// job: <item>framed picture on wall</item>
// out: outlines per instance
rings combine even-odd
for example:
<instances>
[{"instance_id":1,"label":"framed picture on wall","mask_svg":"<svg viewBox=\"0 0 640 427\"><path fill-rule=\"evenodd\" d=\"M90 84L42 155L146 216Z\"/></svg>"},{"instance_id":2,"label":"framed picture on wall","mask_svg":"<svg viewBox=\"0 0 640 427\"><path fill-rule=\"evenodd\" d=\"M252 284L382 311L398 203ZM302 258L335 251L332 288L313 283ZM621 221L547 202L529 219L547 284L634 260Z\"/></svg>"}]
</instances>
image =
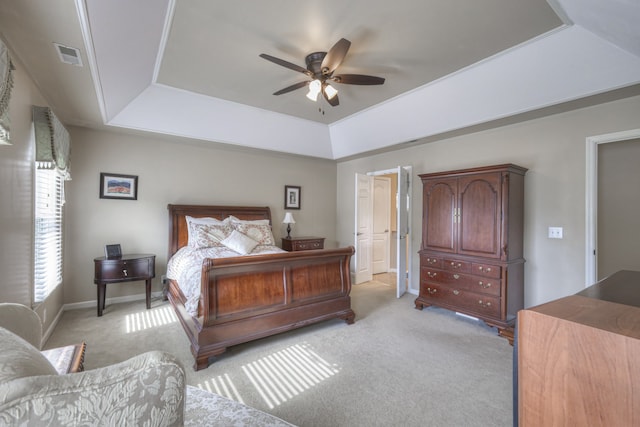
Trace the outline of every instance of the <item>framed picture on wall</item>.
<instances>
[{"instance_id":1,"label":"framed picture on wall","mask_svg":"<svg viewBox=\"0 0 640 427\"><path fill-rule=\"evenodd\" d=\"M300 209L301 203L301 187L297 186L285 185L285 209Z\"/></svg>"},{"instance_id":2,"label":"framed picture on wall","mask_svg":"<svg viewBox=\"0 0 640 427\"><path fill-rule=\"evenodd\" d=\"M138 184L138 176L107 173L100 173L100 198L105 199L137 200Z\"/></svg>"}]
</instances>

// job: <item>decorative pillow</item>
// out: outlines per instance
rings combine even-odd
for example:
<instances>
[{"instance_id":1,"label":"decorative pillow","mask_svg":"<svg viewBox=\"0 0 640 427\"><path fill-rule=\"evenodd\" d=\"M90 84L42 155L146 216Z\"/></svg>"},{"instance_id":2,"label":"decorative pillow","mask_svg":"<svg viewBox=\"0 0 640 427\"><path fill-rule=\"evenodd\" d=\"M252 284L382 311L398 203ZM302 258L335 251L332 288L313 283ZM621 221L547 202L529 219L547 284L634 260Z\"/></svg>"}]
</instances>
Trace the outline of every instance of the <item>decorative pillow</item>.
<instances>
[{"instance_id":1,"label":"decorative pillow","mask_svg":"<svg viewBox=\"0 0 640 427\"><path fill-rule=\"evenodd\" d=\"M250 253L258 244L258 242L246 235L234 229L228 237L221 241L222 244L230 249L243 255Z\"/></svg>"},{"instance_id":2,"label":"decorative pillow","mask_svg":"<svg viewBox=\"0 0 640 427\"><path fill-rule=\"evenodd\" d=\"M189 246L196 248L205 248L210 247L223 246L221 242L223 240L229 236L233 230L232 227L225 223L218 223L220 224L189 223Z\"/></svg>"},{"instance_id":3,"label":"decorative pillow","mask_svg":"<svg viewBox=\"0 0 640 427\"><path fill-rule=\"evenodd\" d=\"M254 240L258 242L259 245L275 245L275 240L270 226L267 220L267 224L260 224L243 222L239 223L234 222L232 225L234 229L250 237Z\"/></svg>"},{"instance_id":4,"label":"decorative pillow","mask_svg":"<svg viewBox=\"0 0 640 427\"><path fill-rule=\"evenodd\" d=\"M18 378L43 375L58 375L57 371L38 349L17 335L4 328L0 327L0 346L3 350L0 354L0 383L4 383L12 380Z\"/></svg>"},{"instance_id":5,"label":"decorative pillow","mask_svg":"<svg viewBox=\"0 0 640 427\"><path fill-rule=\"evenodd\" d=\"M230 216L225 219L225 220L229 220L233 223L255 224L264 225L270 225L270 221L268 219L252 220L242 220L234 216L230 215Z\"/></svg>"}]
</instances>

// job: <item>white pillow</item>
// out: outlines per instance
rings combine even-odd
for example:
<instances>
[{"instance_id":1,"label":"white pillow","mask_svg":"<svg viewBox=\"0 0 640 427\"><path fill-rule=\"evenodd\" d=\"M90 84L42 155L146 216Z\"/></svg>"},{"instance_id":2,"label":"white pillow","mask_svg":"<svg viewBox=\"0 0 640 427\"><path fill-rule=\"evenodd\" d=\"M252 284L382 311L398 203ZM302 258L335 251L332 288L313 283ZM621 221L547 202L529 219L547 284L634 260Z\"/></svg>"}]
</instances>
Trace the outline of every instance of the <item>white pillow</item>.
<instances>
[{"instance_id":1,"label":"white pillow","mask_svg":"<svg viewBox=\"0 0 640 427\"><path fill-rule=\"evenodd\" d=\"M243 255L250 253L258 244L255 240L241 233L234 229L228 237L221 241L222 244L230 249Z\"/></svg>"},{"instance_id":2,"label":"white pillow","mask_svg":"<svg viewBox=\"0 0 640 427\"><path fill-rule=\"evenodd\" d=\"M236 217L232 215L228 216L230 217L225 218L225 220L229 220L233 223L251 224L262 225L270 225L270 221L268 219L252 220L243 220Z\"/></svg>"}]
</instances>

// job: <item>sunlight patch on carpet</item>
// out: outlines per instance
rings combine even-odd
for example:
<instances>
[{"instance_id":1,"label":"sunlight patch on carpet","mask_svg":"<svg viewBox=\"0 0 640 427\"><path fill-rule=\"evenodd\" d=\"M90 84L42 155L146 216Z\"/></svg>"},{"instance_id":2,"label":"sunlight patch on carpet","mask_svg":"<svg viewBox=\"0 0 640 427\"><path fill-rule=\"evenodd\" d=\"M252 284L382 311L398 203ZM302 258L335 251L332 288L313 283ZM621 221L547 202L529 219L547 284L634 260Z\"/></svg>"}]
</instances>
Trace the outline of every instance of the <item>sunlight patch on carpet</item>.
<instances>
[{"instance_id":1,"label":"sunlight patch on carpet","mask_svg":"<svg viewBox=\"0 0 640 427\"><path fill-rule=\"evenodd\" d=\"M224 374L223 376L218 376L207 380L206 379L204 383L200 383L196 386L204 390L223 396L241 403L245 403L244 402L237 389L228 374Z\"/></svg>"},{"instance_id":2,"label":"sunlight patch on carpet","mask_svg":"<svg viewBox=\"0 0 640 427\"><path fill-rule=\"evenodd\" d=\"M174 312L169 306L153 309L152 309L126 315L126 333L132 333L177 322L177 318Z\"/></svg>"},{"instance_id":3,"label":"sunlight patch on carpet","mask_svg":"<svg viewBox=\"0 0 640 427\"><path fill-rule=\"evenodd\" d=\"M338 373L339 369L325 360L312 350L307 343L294 345L243 366L242 369L248 377L265 402L271 409L289 400Z\"/></svg>"}]
</instances>

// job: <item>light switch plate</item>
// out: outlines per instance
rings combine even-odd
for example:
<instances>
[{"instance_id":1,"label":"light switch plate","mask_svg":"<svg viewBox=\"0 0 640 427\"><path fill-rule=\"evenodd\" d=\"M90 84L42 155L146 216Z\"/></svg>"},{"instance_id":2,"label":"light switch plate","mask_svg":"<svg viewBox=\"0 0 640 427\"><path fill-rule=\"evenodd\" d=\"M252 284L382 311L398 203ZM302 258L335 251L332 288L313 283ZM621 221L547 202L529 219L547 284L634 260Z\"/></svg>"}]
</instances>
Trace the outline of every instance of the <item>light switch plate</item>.
<instances>
[{"instance_id":1,"label":"light switch plate","mask_svg":"<svg viewBox=\"0 0 640 427\"><path fill-rule=\"evenodd\" d=\"M562 239L563 237L563 228L561 227L549 227L548 230L548 237L551 238L558 239Z\"/></svg>"}]
</instances>

